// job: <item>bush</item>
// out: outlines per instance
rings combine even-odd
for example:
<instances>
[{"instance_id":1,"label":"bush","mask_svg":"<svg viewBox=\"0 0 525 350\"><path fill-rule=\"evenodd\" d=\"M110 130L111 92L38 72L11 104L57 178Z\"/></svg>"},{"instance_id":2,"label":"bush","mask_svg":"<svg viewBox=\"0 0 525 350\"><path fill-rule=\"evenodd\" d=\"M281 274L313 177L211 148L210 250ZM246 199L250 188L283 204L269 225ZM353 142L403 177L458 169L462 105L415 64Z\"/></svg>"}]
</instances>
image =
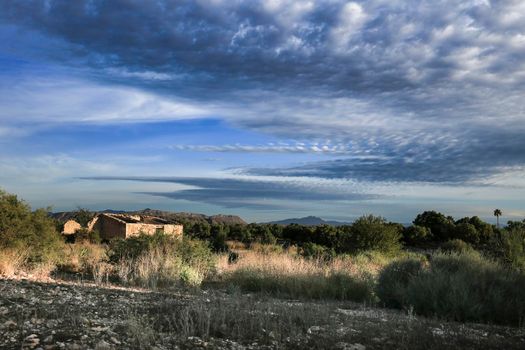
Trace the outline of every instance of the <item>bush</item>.
<instances>
[{"instance_id":1,"label":"bush","mask_svg":"<svg viewBox=\"0 0 525 350\"><path fill-rule=\"evenodd\" d=\"M31 212L29 205L15 196L7 193L0 190L0 250L15 250L22 251L26 254L28 266L34 266L40 264L56 264L61 257L63 241L56 229L56 224L48 215L46 210L42 209Z\"/></svg>"},{"instance_id":2,"label":"bush","mask_svg":"<svg viewBox=\"0 0 525 350\"><path fill-rule=\"evenodd\" d=\"M397 227L388 224L384 218L369 215L367 216L362 216L353 223L350 228L350 232L346 232L342 238L343 242L342 251L354 253L362 251L375 250L384 253L392 253L397 251L401 248L400 237L401 239L401 234Z\"/></svg>"},{"instance_id":3,"label":"bush","mask_svg":"<svg viewBox=\"0 0 525 350\"><path fill-rule=\"evenodd\" d=\"M497 255L506 265L523 272L525 271L525 229L521 228L513 228L515 229L506 230L501 233L494 243Z\"/></svg>"},{"instance_id":4,"label":"bush","mask_svg":"<svg viewBox=\"0 0 525 350\"><path fill-rule=\"evenodd\" d=\"M460 239L453 239L442 244L440 248L440 250L444 253L466 253L474 251L474 248L469 244Z\"/></svg>"},{"instance_id":5,"label":"bush","mask_svg":"<svg viewBox=\"0 0 525 350\"><path fill-rule=\"evenodd\" d=\"M228 246L226 242L227 238L227 233L222 230L218 230L218 231L214 233L214 235L213 239L211 243L211 246L214 252L220 253L221 252L226 252L229 250Z\"/></svg>"},{"instance_id":6,"label":"bush","mask_svg":"<svg viewBox=\"0 0 525 350\"><path fill-rule=\"evenodd\" d=\"M377 295L383 304L388 307L401 308L407 305L406 297L408 285L415 277L421 273L424 267L424 261L416 258L406 258L401 260L393 262L382 270L378 277L376 291Z\"/></svg>"},{"instance_id":7,"label":"bush","mask_svg":"<svg viewBox=\"0 0 525 350\"><path fill-rule=\"evenodd\" d=\"M479 243L481 239L480 235L474 225L469 223L461 223L457 225L456 225L454 229L454 237L463 241L475 244Z\"/></svg>"},{"instance_id":8,"label":"bush","mask_svg":"<svg viewBox=\"0 0 525 350\"><path fill-rule=\"evenodd\" d=\"M336 254L334 250L317 244L308 242L302 245L300 249L300 253L303 257L308 258L323 260L329 260L335 257Z\"/></svg>"},{"instance_id":9,"label":"bush","mask_svg":"<svg viewBox=\"0 0 525 350\"><path fill-rule=\"evenodd\" d=\"M82 228L75 231L74 238L75 242L81 243L82 242L88 242L93 244L97 244L101 242L101 238L99 232L96 230L89 230L86 228Z\"/></svg>"},{"instance_id":10,"label":"bush","mask_svg":"<svg viewBox=\"0 0 525 350\"><path fill-rule=\"evenodd\" d=\"M87 228L88 223L94 218L95 215L96 214L86 209L82 208L79 207L73 214L73 219L80 224L82 228Z\"/></svg>"},{"instance_id":11,"label":"bush","mask_svg":"<svg viewBox=\"0 0 525 350\"><path fill-rule=\"evenodd\" d=\"M119 277L122 282L136 284L152 288L175 285L181 283L192 286L199 285L207 275L213 271L215 266L215 260L209 246L203 242L187 239L181 240L164 234L146 235L141 235L123 240L118 240L111 243L109 254L110 261L117 267Z\"/></svg>"},{"instance_id":12,"label":"bush","mask_svg":"<svg viewBox=\"0 0 525 350\"><path fill-rule=\"evenodd\" d=\"M420 270L416 262L406 263L400 267L398 263L394 263L386 268L379 279L377 287L378 295L385 304L400 308L412 308L418 314L426 316L436 316L450 320L493 323L512 325L522 325L525 318L525 298L521 292L525 287L525 275L504 268L496 262L483 257L477 252L462 253L436 254L430 261L430 265Z\"/></svg>"},{"instance_id":13,"label":"bush","mask_svg":"<svg viewBox=\"0 0 525 350\"><path fill-rule=\"evenodd\" d=\"M419 244L427 241L431 238L430 230L426 227L415 225L411 225L403 230L403 239L405 243L412 245Z\"/></svg>"},{"instance_id":14,"label":"bush","mask_svg":"<svg viewBox=\"0 0 525 350\"><path fill-rule=\"evenodd\" d=\"M431 238L438 241L445 241L451 238L454 232L454 221L452 217L448 217L439 212L433 211L426 211L417 215L412 224L416 225L429 228L431 234Z\"/></svg>"}]
</instances>

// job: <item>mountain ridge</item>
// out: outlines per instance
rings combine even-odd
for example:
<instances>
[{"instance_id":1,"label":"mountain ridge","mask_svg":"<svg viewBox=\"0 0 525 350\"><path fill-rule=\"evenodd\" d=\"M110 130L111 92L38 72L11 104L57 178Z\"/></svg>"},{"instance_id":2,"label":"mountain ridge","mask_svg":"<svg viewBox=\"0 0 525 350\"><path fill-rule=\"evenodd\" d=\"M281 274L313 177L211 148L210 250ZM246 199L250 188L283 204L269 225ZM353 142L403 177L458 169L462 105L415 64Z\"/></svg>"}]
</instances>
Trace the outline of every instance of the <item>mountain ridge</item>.
<instances>
[{"instance_id":1,"label":"mountain ridge","mask_svg":"<svg viewBox=\"0 0 525 350\"><path fill-rule=\"evenodd\" d=\"M296 218L292 218L280 220L275 221L267 222L267 224L277 224L281 225L298 224L308 226L330 225L335 226L348 225L351 223L331 220L325 220L319 217L315 216L305 216L307 217Z\"/></svg>"}]
</instances>

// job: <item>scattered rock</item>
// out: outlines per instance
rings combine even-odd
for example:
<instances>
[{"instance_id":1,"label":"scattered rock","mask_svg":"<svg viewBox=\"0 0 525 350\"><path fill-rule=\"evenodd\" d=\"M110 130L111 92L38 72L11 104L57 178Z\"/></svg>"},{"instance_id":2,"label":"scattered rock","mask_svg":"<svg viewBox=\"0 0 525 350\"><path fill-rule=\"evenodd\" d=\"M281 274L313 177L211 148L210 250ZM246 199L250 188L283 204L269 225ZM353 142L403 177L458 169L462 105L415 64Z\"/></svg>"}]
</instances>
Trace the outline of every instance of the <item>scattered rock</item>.
<instances>
[{"instance_id":1,"label":"scattered rock","mask_svg":"<svg viewBox=\"0 0 525 350\"><path fill-rule=\"evenodd\" d=\"M5 322L0 326L0 329L14 330L16 328L17 324L16 322L12 320L9 320Z\"/></svg>"},{"instance_id":2,"label":"scattered rock","mask_svg":"<svg viewBox=\"0 0 525 350\"><path fill-rule=\"evenodd\" d=\"M122 344L121 343L118 339L113 336L111 338L110 336L110 341L115 344L118 345Z\"/></svg>"},{"instance_id":3,"label":"scattered rock","mask_svg":"<svg viewBox=\"0 0 525 350\"><path fill-rule=\"evenodd\" d=\"M337 349L346 350L366 350L366 346L363 345L359 343L351 344L343 342L340 342L335 345L336 350Z\"/></svg>"},{"instance_id":4,"label":"scattered rock","mask_svg":"<svg viewBox=\"0 0 525 350\"><path fill-rule=\"evenodd\" d=\"M50 335L46 337L43 341L43 342L48 344L52 342L53 342L53 335Z\"/></svg>"},{"instance_id":5,"label":"scattered rock","mask_svg":"<svg viewBox=\"0 0 525 350\"><path fill-rule=\"evenodd\" d=\"M40 343L40 340L36 334L31 334L24 339L22 346L23 349L33 349L37 347Z\"/></svg>"},{"instance_id":6,"label":"scattered rock","mask_svg":"<svg viewBox=\"0 0 525 350\"><path fill-rule=\"evenodd\" d=\"M111 349L111 345L105 341L103 340L102 340L98 342L95 347L95 350L109 350Z\"/></svg>"},{"instance_id":7,"label":"scattered rock","mask_svg":"<svg viewBox=\"0 0 525 350\"><path fill-rule=\"evenodd\" d=\"M318 326L314 326L310 327L307 331L308 334L316 333L322 331L322 327Z\"/></svg>"}]
</instances>

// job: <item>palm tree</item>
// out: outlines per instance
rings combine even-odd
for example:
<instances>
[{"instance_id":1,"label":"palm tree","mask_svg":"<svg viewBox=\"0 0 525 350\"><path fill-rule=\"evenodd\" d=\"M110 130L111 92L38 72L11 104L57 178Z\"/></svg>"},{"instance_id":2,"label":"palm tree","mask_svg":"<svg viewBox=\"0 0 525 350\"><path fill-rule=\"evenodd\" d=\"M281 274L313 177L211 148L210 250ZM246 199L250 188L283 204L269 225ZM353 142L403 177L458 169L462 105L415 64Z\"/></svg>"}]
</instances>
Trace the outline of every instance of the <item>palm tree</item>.
<instances>
[{"instance_id":1,"label":"palm tree","mask_svg":"<svg viewBox=\"0 0 525 350\"><path fill-rule=\"evenodd\" d=\"M503 215L502 214L502 211L499 209L495 209L494 212L494 214L492 215L496 216L497 220L497 226L499 229L499 216Z\"/></svg>"}]
</instances>

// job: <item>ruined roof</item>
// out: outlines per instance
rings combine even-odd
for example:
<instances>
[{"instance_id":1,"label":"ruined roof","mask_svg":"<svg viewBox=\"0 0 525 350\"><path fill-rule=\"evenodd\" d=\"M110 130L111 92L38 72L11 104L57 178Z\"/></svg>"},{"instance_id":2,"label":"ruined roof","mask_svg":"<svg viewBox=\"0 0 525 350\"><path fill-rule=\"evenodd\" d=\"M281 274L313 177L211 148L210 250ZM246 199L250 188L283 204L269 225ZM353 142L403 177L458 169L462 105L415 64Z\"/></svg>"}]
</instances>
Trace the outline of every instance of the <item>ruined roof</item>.
<instances>
[{"instance_id":1,"label":"ruined roof","mask_svg":"<svg viewBox=\"0 0 525 350\"><path fill-rule=\"evenodd\" d=\"M133 223L152 224L157 225L164 224L168 224L170 223L166 220L158 217L150 216L136 215L122 214L104 213L99 215L104 215L126 223Z\"/></svg>"}]
</instances>

